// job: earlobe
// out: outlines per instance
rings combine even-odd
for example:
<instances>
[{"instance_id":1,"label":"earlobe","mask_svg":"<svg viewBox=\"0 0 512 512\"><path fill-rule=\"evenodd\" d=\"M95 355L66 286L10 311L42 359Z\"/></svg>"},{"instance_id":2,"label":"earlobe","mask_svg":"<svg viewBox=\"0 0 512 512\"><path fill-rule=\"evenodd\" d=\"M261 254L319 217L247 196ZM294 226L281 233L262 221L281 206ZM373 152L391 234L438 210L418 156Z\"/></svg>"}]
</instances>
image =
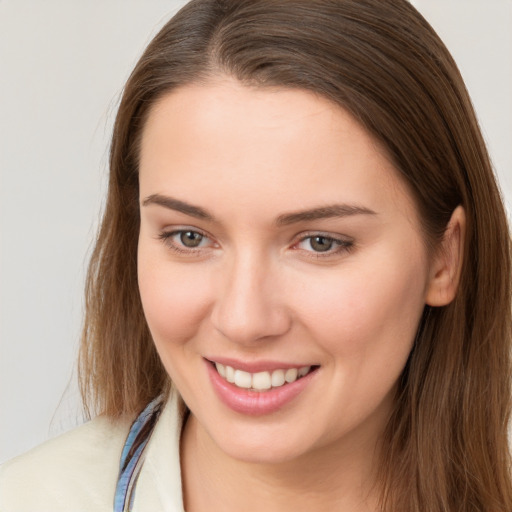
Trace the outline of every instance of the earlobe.
<instances>
[{"instance_id":1,"label":"earlobe","mask_svg":"<svg viewBox=\"0 0 512 512\"><path fill-rule=\"evenodd\" d=\"M453 212L442 239L440 246L437 250L432 262L425 301L429 306L444 306L450 303L455 297L459 283L463 260L466 220L465 211L463 207L459 205Z\"/></svg>"}]
</instances>

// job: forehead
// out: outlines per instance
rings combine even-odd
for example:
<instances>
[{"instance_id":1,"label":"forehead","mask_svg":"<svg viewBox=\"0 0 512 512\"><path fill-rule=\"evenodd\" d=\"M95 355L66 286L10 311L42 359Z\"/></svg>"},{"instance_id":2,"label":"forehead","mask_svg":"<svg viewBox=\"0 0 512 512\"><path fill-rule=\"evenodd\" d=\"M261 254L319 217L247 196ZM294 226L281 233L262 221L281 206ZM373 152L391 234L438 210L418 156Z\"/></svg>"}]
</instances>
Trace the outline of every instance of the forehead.
<instances>
[{"instance_id":1,"label":"forehead","mask_svg":"<svg viewBox=\"0 0 512 512\"><path fill-rule=\"evenodd\" d=\"M399 208L414 213L413 200L404 183L378 143L350 114L325 98L304 90L255 88L245 86L233 80L226 79L206 84L185 86L166 95L153 106L143 131L140 160L141 195L171 191L189 197L200 192L204 201L215 204L224 195L249 207L263 197L267 205L275 204L285 210L343 201L352 203L371 202L374 208L386 210Z\"/></svg>"}]
</instances>

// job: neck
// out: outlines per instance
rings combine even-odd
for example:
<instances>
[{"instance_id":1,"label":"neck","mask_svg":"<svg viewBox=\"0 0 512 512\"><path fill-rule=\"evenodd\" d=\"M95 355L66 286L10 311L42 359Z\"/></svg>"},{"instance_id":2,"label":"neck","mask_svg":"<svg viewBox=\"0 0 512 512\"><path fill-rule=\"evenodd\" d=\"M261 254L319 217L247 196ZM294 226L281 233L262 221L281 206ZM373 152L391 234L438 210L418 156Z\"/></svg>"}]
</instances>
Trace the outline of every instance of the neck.
<instances>
[{"instance_id":1,"label":"neck","mask_svg":"<svg viewBox=\"0 0 512 512\"><path fill-rule=\"evenodd\" d=\"M185 426L182 437L182 471L184 500L186 512L200 512L212 510L227 512L243 510L247 512L277 512L322 510L326 512L343 510L349 512L371 512L377 509L375 473L377 454L376 444L359 439L347 439L342 443L324 446L292 460L275 463L256 463L235 459L224 453L191 413Z\"/></svg>"}]
</instances>

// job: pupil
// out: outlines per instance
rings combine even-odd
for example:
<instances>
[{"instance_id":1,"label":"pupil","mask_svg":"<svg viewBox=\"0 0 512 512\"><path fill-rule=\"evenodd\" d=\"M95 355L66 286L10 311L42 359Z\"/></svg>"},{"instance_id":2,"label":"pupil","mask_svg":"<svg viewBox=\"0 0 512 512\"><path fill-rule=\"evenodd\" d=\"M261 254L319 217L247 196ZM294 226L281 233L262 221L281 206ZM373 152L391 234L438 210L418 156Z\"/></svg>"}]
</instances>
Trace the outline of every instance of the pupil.
<instances>
[{"instance_id":1,"label":"pupil","mask_svg":"<svg viewBox=\"0 0 512 512\"><path fill-rule=\"evenodd\" d=\"M180 241L182 242L184 246L189 247L196 247L201 243L203 236L200 234L196 232L188 231L189 232L185 232L181 233L180 237Z\"/></svg>"},{"instance_id":2,"label":"pupil","mask_svg":"<svg viewBox=\"0 0 512 512\"><path fill-rule=\"evenodd\" d=\"M333 244L333 240L326 237L318 236L312 238L310 243L312 248L316 251L319 252L323 252L327 251L331 249Z\"/></svg>"}]
</instances>

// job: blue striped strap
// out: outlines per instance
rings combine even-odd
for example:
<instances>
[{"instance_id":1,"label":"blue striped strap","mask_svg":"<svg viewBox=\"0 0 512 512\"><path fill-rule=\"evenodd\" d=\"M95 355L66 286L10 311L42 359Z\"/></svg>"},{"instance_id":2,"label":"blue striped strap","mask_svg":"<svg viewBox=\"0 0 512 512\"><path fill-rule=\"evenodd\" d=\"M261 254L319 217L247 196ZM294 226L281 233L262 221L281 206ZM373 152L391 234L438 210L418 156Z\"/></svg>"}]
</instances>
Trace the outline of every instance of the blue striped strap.
<instances>
[{"instance_id":1,"label":"blue striped strap","mask_svg":"<svg viewBox=\"0 0 512 512\"><path fill-rule=\"evenodd\" d=\"M128 512L132 510L137 480L144 461L145 449L150 438L159 415L162 408L163 399L160 395L150 403L135 420L131 427L121 454L120 469L114 499L114 512Z\"/></svg>"}]
</instances>

